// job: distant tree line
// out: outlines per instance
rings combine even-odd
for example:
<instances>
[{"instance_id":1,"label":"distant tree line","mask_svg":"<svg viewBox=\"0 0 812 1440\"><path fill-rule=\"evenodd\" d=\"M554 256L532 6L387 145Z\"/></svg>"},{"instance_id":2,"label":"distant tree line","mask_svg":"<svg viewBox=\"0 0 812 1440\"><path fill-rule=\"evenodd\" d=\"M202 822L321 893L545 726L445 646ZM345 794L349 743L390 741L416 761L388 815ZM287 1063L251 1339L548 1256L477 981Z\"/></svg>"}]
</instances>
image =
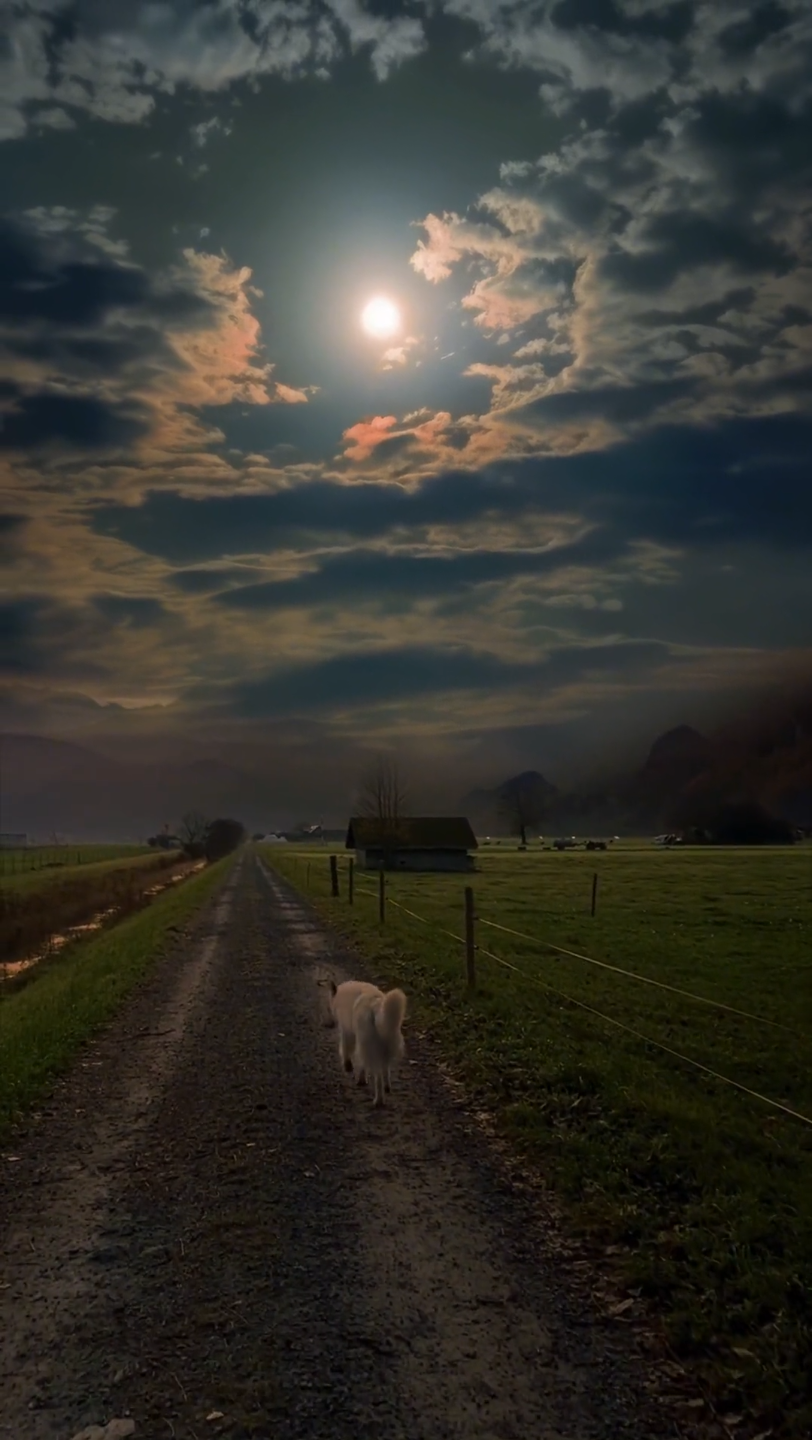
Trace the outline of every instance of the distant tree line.
<instances>
[{"instance_id":1,"label":"distant tree line","mask_svg":"<svg viewBox=\"0 0 812 1440\"><path fill-rule=\"evenodd\" d=\"M220 818L213 821L208 828L205 841L205 857L210 863L222 858L238 848L246 838L246 831L241 822L226 818Z\"/></svg>"},{"instance_id":2,"label":"distant tree line","mask_svg":"<svg viewBox=\"0 0 812 1440\"><path fill-rule=\"evenodd\" d=\"M204 859L211 863L224 857L239 847L246 838L246 830L242 823L230 818L217 818L210 821L198 810L190 810L184 814L176 835L171 833L167 824L158 834L148 838L148 843L152 848L167 849L181 849L190 859Z\"/></svg>"},{"instance_id":3,"label":"distant tree line","mask_svg":"<svg viewBox=\"0 0 812 1440\"><path fill-rule=\"evenodd\" d=\"M797 830L786 818L771 814L759 801L744 799L693 808L693 814L689 810L687 823L682 826L684 837L691 842L730 845L752 844L756 845L793 843L797 837Z\"/></svg>"}]
</instances>

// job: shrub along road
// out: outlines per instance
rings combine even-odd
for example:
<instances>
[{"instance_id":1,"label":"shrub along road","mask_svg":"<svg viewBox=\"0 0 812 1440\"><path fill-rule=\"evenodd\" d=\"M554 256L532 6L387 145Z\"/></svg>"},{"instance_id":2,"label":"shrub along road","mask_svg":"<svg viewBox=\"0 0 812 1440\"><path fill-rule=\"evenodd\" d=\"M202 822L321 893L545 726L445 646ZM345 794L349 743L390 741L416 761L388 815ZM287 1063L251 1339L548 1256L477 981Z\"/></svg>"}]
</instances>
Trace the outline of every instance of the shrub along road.
<instances>
[{"instance_id":1,"label":"shrub along road","mask_svg":"<svg viewBox=\"0 0 812 1440\"><path fill-rule=\"evenodd\" d=\"M407 1034L407 1061L382 1112L341 1073L319 978L346 978L357 966L318 926L306 906L248 850L177 945L0 1160L0 1432L21 1440L68 1440L84 1426L131 1414L143 1440L200 1440L203 1435L313 1440L463 1440L651 1440L683 1433L651 1392L649 1366L622 1325L601 1321L563 1271L526 1201L508 1187L484 1140L435 1068L424 1042Z\"/></svg>"}]
</instances>

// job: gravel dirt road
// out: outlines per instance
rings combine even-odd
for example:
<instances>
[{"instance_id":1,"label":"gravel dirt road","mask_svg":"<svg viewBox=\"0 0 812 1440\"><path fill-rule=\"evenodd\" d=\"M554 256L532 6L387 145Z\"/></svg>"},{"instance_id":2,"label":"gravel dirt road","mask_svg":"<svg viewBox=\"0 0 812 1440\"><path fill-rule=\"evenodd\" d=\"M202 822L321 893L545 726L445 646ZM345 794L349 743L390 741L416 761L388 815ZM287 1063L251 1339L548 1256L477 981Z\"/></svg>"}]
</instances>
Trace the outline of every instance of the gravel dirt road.
<instances>
[{"instance_id":1,"label":"gravel dirt road","mask_svg":"<svg viewBox=\"0 0 812 1440\"><path fill-rule=\"evenodd\" d=\"M646 1391L647 1365L625 1329L599 1320L574 1293L521 1196L510 1191L484 1140L434 1066L427 1046L406 1029L407 1059L382 1112L341 1072L320 979L359 973L298 898L249 851L239 859L223 891L177 940L177 949L103 1035L0 1162L0 1433L21 1440L68 1440L84 1426L130 1415L142 1440L201 1440L205 1436L326 1440L655 1440L680 1433Z\"/></svg>"}]
</instances>

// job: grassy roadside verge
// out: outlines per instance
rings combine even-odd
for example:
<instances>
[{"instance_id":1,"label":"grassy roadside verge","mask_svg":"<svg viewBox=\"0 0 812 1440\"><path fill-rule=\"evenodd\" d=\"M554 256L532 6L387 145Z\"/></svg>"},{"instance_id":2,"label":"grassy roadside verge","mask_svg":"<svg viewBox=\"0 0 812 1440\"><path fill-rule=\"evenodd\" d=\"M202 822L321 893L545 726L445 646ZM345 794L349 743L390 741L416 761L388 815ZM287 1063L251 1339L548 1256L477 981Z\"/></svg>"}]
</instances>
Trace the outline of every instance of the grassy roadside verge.
<instances>
[{"instance_id":1,"label":"grassy roadside verge","mask_svg":"<svg viewBox=\"0 0 812 1440\"><path fill-rule=\"evenodd\" d=\"M177 860L179 851L137 851L128 855L98 858L78 865L70 864L27 870L19 873L9 872L0 875L0 894L8 896L46 893L53 888L78 879L91 880L122 871L157 868L168 859Z\"/></svg>"},{"instance_id":2,"label":"grassy roadside verge","mask_svg":"<svg viewBox=\"0 0 812 1440\"><path fill-rule=\"evenodd\" d=\"M19 879L28 874L57 869L78 868L87 864L112 860L118 858L131 858L152 853L145 844L113 844L96 843L81 845L31 846L23 849L5 848L0 849L0 884L9 879Z\"/></svg>"},{"instance_id":3,"label":"grassy roadside verge","mask_svg":"<svg viewBox=\"0 0 812 1440\"><path fill-rule=\"evenodd\" d=\"M57 1076L65 1070L84 1042L108 1019L160 959L172 941L172 931L181 925L215 893L236 858L231 856L194 876L182 885L158 898L151 906L97 937L70 948L54 966L44 968L25 988L0 1002L0 1141Z\"/></svg>"},{"instance_id":4,"label":"grassy roadside verge","mask_svg":"<svg viewBox=\"0 0 812 1440\"><path fill-rule=\"evenodd\" d=\"M438 933L442 925L459 933L461 908L451 879L393 880L391 893L432 921L425 927L392 907L381 931L374 894L347 906L344 875L340 900L330 900L326 857L313 857L305 890L309 858L268 848L262 858L298 887L326 922L357 945L380 980L402 983L411 997L415 1028L427 1029L475 1107L488 1113L512 1151L544 1176L569 1228L602 1272L620 1280L629 1303L624 1319L656 1315L680 1361L702 1382L733 1437L805 1440L812 1432L812 1131L658 1053L481 959L477 996L465 999L461 947ZM587 971L558 972L552 960L537 971L603 1011L810 1114L805 975L809 984L805 894L793 911L778 884L779 859L748 856L713 861L726 872L705 904L700 893L710 874L702 857L663 870L667 884L650 883L627 909L610 899L622 873L612 859L601 874L606 887L600 926L592 925L591 953L764 1014L778 1013L800 1029L800 1037L764 1029ZM556 891L530 885L520 868L485 865L474 880L478 911L532 933L541 916L560 904L556 930L564 944L586 948L590 924L580 870L554 859L548 872ZM483 931L479 940L529 971L540 960ZM576 880L583 921L560 897L571 879ZM626 856L629 884L638 879L638 861ZM363 890L375 889L375 877L358 877Z\"/></svg>"},{"instance_id":5,"label":"grassy roadside verge","mask_svg":"<svg viewBox=\"0 0 812 1440\"><path fill-rule=\"evenodd\" d=\"M142 905L151 888L182 868L184 857L174 854L133 861L119 861L58 874L43 885L41 876L24 877L20 887L0 889L0 965L10 965L28 959L48 946L53 937L65 935L74 926L89 922L95 915L126 916ZM29 878L39 881L39 885L25 884Z\"/></svg>"}]
</instances>

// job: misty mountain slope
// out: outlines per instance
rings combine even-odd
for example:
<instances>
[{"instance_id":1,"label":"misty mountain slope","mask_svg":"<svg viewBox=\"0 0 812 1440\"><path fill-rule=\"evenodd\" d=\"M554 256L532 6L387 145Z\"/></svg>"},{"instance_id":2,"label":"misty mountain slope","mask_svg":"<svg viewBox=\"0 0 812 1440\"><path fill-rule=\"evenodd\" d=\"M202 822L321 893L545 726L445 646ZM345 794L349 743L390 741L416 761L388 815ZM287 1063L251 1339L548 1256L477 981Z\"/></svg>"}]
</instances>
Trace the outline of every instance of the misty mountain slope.
<instances>
[{"instance_id":1,"label":"misty mountain slope","mask_svg":"<svg viewBox=\"0 0 812 1440\"><path fill-rule=\"evenodd\" d=\"M755 717L746 717L722 728L714 735L712 753L708 765L689 782L682 797L683 804L700 806L727 799L756 799L771 810L799 824L812 824L812 706L797 702L785 709L777 708Z\"/></svg>"},{"instance_id":2,"label":"misty mountain slope","mask_svg":"<svg viewBox=\"0 0 812 1440\"><path fill-rule=\"evenodd\" d=\"M150 835L165 822L174 825L186 809L196 808L211 816L217 813L238 813L247 825L263 823L272 799L266 783L218 760L194 760L188 765L126 763L72 743L27 735L2 736L2 829L26 831L42 838L52 832L72 834L84 839L125 839Z\"/></svg>"},{"instance_id":3,"label":"misty mountain slope","mask_svg":"<svg viewBox=\"0 0 812 1440\"><path fill-rule=\"evenodd\" d=\"M528 770L506 779L493 788L478 787L468 792L459 802L459 812L468 818L475 831L503 833L510 827L505 815L505 803L509 804L510 797L523 790L532 792L544 808L553 802L558 793L557 787L536 770Z\"/></svg>"},{"instance_id":4,"label":"misty mountain slope","mask_svg":"<svg viewBox=\"0 0 812 1440\"><path fill-rule=\"evenodd\" d=\"M795 699L731 721L706 736L687 724L675 726L654 739L639 769L575 791L559 791L535 769L510 778L493 787L473 789L460 802L460 809L480 832L507 833L508 824L500 812L499 795L521 786L538 785L545 795L544 815L537 828L543 832L558 830L635 833L700 822L713 808L728 801L753 800L796 824L812 824L812 701Z\"/></svg>"},{"instance_id":5,"label":"misty mountain slope","mask_svg":"<svg viewBox=\"0 0 812 1440\"><path fill-rule=\"evenodd\" d=\"M0 737L0 829L25 831L43 840L54 831L84 839L129 839L148 836L166 822L174 826L187 808L237 817L251 830L268 830L308 815L329 825L344 825L351 807L352 774L337 774L329 759L300 771L276 763L273 747L235 747L238 765L216 754L208 757L195 745L188 760L132 761L71 742L24 733L8 733ZM507 834L510 827L500 807L500 795L524 787L541 796L541 817L529 833L645 833L700 822L709 809L728 800L752 799L796 824L812 824L812 693L791 698L780 697L704 735L689 725L676 725L655 738L638 767L571 790L558 789L539 769L526 770L489 786L474 787L458 801L442 791L443 779L423 777L422 813L464 813L479 834ZM347 791L346 810L335 794L344 787Z\"/></svg>"}]
</instances>

